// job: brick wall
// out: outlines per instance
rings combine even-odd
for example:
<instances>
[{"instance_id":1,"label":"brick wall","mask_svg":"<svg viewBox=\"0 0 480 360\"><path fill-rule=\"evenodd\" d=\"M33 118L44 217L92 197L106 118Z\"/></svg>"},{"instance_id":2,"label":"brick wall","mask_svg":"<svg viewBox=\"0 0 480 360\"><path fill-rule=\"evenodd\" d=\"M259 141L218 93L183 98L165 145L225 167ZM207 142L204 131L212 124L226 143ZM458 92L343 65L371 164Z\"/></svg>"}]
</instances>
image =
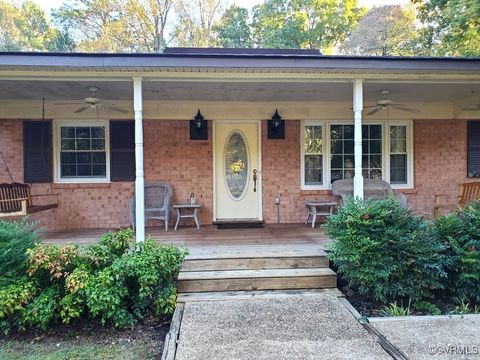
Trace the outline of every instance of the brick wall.
<instances>
[{"instance_id":1,"label":"brick wall","mask_svg":"<svg viewBox=\"0 0 480 360\"><path fill-rule=\"evenodd\" d=\"M212 219L212 160L211 123L208 141L190 141L188 121L165 121L145 120L145 180L165 180L171 183L174 189L174 201L185 201L193 191L198 200L204 204L201 214L201 222L208 225ZM416 212L422 215L431 215L435 193L449 194L449 201L455 201L459 183L466 180L466 120L419 120L414 122L415 173L415 189L406 191L408 202ZM36 214L32 218L40 221L41 225L48 229L65 229L125 226L129 224L128 199L132 196L134 187L133 181L108 184L33 184L32 193L59 193L59 208ZM303 202L308 198L332 198L327 191L300 191L300 121L286 121L286 140L267 140L267 121L262 121L262 155L263 209L264 220L269 224L277 221L275 198L280 197L280 223L304 222L305 217ZM0 120L0 150L5 156L14 181L23 181L22 121ZM0 158L0 182L11 182L4 166Z\"/></svg>"},{"instance_id":2,"label":"brick wall","mask_svg":"<svg viewBox=\"0 0 480 360\"><path fill-rule=\"evenodd\" d=\"M406 194L409 205L420 215L432 216L435 194L445 194L449 197L441 200L454 204L458 193L459 183L470 180L466 177L467 171L467 120L419 120L414 122L414 136L415 188L413 192Z\"/></svg>"}]
</instances>

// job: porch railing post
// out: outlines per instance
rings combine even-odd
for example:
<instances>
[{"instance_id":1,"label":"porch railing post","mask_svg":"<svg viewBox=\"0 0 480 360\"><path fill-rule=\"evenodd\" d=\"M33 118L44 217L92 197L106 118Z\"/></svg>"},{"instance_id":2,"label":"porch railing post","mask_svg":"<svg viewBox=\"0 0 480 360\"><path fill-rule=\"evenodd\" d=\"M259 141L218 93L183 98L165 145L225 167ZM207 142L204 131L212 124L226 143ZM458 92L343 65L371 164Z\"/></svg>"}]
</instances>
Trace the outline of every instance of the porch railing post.
<instances>
[{"instance_id":1,"label":"porch railing post","mask_svg":"<svg viewBox=\"0 0 480 360\"><path fill-rule=\"evenodd\" d=\"M363 199L364 195L364 184L362 170L362 122L363 100L363 79L355 79L353 83L353 100L354 122L354 156L355 166L354 170L353 193L354 197Z\"/></svg>"},{"instance_id":2,"label":"porch railing post","mask_svg":"<svg viewBox=\"0 0 480 360\"><path fill-rule=\"evenodd\" d=\"M135 164L136 168L135 175L136 173L135 184L135 214L136 242L138 243L143 242L145 238L144 195L144 155L143 132L143 110L142 87L142 78L138 77L133 78L134 102L135 130Z\"/></svg>"}]
</instances>

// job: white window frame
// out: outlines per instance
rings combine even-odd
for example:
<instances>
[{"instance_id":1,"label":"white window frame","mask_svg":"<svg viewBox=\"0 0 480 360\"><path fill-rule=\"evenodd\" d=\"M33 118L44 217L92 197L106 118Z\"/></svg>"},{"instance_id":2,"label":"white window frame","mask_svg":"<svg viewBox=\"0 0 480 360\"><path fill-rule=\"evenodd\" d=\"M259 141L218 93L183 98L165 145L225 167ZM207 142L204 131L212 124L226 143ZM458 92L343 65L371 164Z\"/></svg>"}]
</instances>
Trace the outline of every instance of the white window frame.
<instances>
[{"instance_id":1,"label":"white window frame","mask_svg":"<svg viewBox=\"0 0 480 360\"><path fill-rule=\"evenodd\" d=\"M54 170L54 183L110 183L110 145L109 120L82 120L78 121L68 120L54 120L54 131L53 135L54 141L54 152L53 156ZM61 178L61 164L60 160L61 144L61 126L73 126L77 127L88 126L103 126L105 129L105 141L106 163L106 175L105 177L71 178L73 177L65 178Z\"/></svg>"},{"instance_id":2,"label":"white window frame","mask_svg":"<svg viewBox=\"0 0 480 360\"><path fill-rule=\"evenodd\" d=\"M302 120L300 128L301 166L301 190L331 190L331 148L330 139L331 125L353 125L352 120L336 120L332 121L322 120ZM390 126L406 126L407 134L407 184L390 184L393 189L414 189L414 160L413 137L413 120L393 120L388 121L368 120L364 120L361 125L382 125L382 179L390 183ZM322 141L323 145L322 149L323 161L322 165L323 175L323 185L305 185L304 160L304 126L314 125L322 126Z\"/></svg>"},{"instance_id":3,"label":"white window frame","mask_svg":"<svg viewBox=\"0 0 480 360\"><path fill-rule=\"evenodd\" d=\"M328 137L326 129L327 129L326 122L324 121L301 121L300 133L301 161L301 190L323 190L328 189L329 179L330 176L327 177L326 169L327 149L326 142ZM322 126L322 185L306 185L305 182L305 147L304 149L305 132L304 130L305 126Z\"/></svg>"}]
</instances>

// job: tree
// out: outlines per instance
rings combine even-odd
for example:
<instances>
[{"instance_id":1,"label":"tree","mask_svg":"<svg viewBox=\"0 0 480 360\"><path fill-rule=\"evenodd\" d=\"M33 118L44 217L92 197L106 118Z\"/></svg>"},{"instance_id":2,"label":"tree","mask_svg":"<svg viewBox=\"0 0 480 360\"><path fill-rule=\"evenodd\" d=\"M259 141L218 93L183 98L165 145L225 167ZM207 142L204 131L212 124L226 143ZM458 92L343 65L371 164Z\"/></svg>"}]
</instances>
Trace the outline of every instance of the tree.
<instances>
[{"instance_id":1,"label":"tree","mask_svg":"<svg viewBox=\"0 0 480 360\"><path fill-rule=\"evenodd\" d=\"M415 23L416 19L413 7L404 8L398 5L388 5L373 8L360 20L357 27L349 36L340 48L341 52L351 55L402 56L410 56L415 55L415 48L418 35Z\"/></svg>"},{"instance_id":2,"label":"tree","mask_svg":"<svg viewBox=\"0 0 480 360\"><path fill-rule=\"evenodd\" d=\"M257 46L271 48L311 48L320 49L325 53L331 52L334 47L344 40L364 14L365 10L357 5L357 0L267 0L253 9L253 19L254 34Z\"/></svg>"},{"instance_id":3,"label":"tree","mask_svg":"<svg viewBox=\"0 0 480 360\"><path fill-rule=\"evenodd\" d=\"M219 23L214 26L214 30L217 35L219 45L226 48L248 48L253 46L252 34L249 22L249 16L248 9L233 5L225 11L220 20Z\"/></svg>"},{"instance_id":4,"label":"tree","mask_svg":"<svg viewBox=\"0 0 480 360\"><path fill-rule=\"evenodd\" d=\"M173 0L148 0L144 1L134 0L130 0L127 4L127 11L128 31L132 32L137 47L140 50L148 52L159 52L163 50L168 42L165 38L165 31L170 12L173 4Z\"/></svg>"},{"instance_id":5,"label":"tree","mask_svg":"<svg viewBox=\"0 0 480 360\"><path fill-rule=\"evenodd\" d=\"M454 56L480 56L480 0L412 0L418 7L420 20L423 24L423 28L421 32L422 40L422 50L425 55Z\"/></svg>"},{"instance_id":6,"label":"tree","mask_svg":"<svg viewBox=\"0 0 480 360\"><path fill-rule=\"evenodd\" d=\"M125 9L121 0L67 0L61 7L53 12L52 15L59 27L62 28L74 38L78 45L78 49L82 51L93 52L113 52L132 51L132 47L133 43L131 37L132 34L127 31L127 26L125 14Z\"/></svg>"},{"instance_id":7,"label":"tree","mask_svg":"<svg viewBox=\"0 0 480 360\"><path fill-rule=\"evenodd\" d=\"M185 0L178 0L177 7L178 20L175 29L176 40L179 46L194 47L205 47L216 46L217 44L213 27L222 9L223 0L197 0L193 1Z\"/></svg>"},{"instance_id":8,"label":"tree","mask_svg":"<svg viewBox=\"0 0 480 360\"><path fill-rule=\"evenodd\" d=\"M24 1L20 7L6 1L0 1L0 49L3 51L18 51L22 50L35 51L71 51L71 40L58 30L52 27L46 18L45 13L38 5L30 1Z\"/></svg>"}]
</instances>

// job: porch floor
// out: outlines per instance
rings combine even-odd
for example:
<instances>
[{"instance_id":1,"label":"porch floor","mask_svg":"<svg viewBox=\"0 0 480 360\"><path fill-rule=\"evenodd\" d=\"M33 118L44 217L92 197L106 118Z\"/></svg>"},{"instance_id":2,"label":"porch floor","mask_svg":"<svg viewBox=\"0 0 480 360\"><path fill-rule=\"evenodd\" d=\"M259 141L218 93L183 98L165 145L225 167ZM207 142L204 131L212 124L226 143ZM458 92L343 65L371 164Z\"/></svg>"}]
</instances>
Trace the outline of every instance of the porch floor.
<instances>
[{"instance_id":1,"label":"porch floor","mask_svg":"<svg viewBox=\"0 0 480 360\"><path fill-rule=\"evenodd\" d=\"M285 256L292 253L303 254L314 253L325 249L326 245L331 242L323 230L317 227L312 229L310 225L300 224L267 224L263 228L243 229L218 229L213 225L201 226L200 230L193 227L179 227L178 231L170 230L166 233L162 226L156 227L148 227L145 232L160 242L177 245L182 245L188 248L190 252L189 258L228 257L234 254L251 255L258 253L267 253ZM59 244L70 242L81 245L95 242L104 233L111 229L84 229L48 232L42 232L41 237L45 243L55 243Z\"/></svg>"}]
</instances>

